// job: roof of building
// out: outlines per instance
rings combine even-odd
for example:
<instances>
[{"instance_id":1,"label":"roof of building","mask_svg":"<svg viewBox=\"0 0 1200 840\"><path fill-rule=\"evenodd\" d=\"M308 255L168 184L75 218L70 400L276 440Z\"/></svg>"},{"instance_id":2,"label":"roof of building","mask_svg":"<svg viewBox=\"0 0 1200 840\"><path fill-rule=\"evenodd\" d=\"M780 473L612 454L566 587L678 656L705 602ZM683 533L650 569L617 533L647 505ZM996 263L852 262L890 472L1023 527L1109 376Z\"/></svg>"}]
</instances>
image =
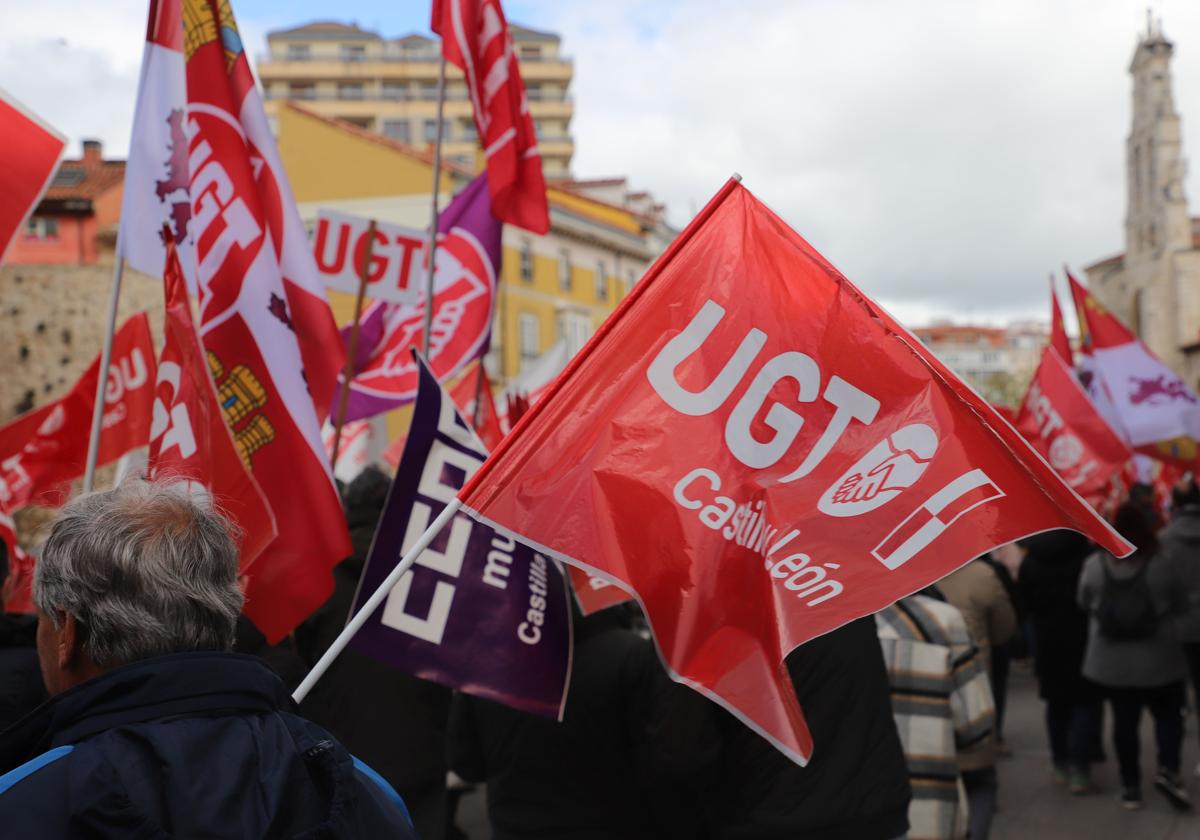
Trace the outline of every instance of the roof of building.
<instances>
[{"instance_id":1,"label":"roof of building","mask_svg":"<svg viewBox=\"0 0 1200 840\"><path fill-rule=\"evenodd\" d=\"M102 160L97 152L96 157L62 161L43 197L43 201L92 200L123 184L125 170L125 160Z\"/></svg>"},{"instance_id":2,"label":"roof of building","mask_svg":"<svg viewBox=\"0 0 1200 840\"><path fill-rule=\"evenodd\" d=\"M272 31L267 34L268 41L273 40L383 40L378 33L360 28L356 23L345 23L331 20L315 21L292 28Z\"/></svg>"},{"instance_id":3,"label":"roof of building","mask_svg":"<svg viewBox=\"0 0 1200 840\"><path fill-rule=\"evenodd\" d=\"M509 31L514 41L543 41L560 42L560 36L552 32L534 29L517 24L509 21Z\"/></svg>"},{"instance_id":4,"label":"roof of building","mask_svg":"<svg viewBox=\"0 0 1200 840\"><path fill-rule=\"evenodd\" d=\"M987 344L991 346L1003 346L1007 332L1005 328L973 325L935 324L934 325L914 328L912 331L919 339L927 344Z\"/></svg>"},{"instance_id":5,"label":"roof of building","mask_svg":"<svg viewBox=\"0 0 1200 840\"><path fill-rule=\"evenodd\" d=\"M614 177L583 179L574 179L570 178L558 179L553 179L550 183L557 187L562 187L570 189L575 188L581 188L624 185L628 179L624 177L618 176Z\"/></svg>"},{"instance_id":6,"label":"roof of building","mask_svg":"<svg viewBox=\"0 0 1200 840\"><path fill-rule=\"evenodd\" d=\"M1084 266L1084 271L1089 272L1094 270L1122 264L1125 256L1124 251ZM1191 228L1192 250L1200 250L1200 217L1191 217Z\"/></svg>"}]
</instances>

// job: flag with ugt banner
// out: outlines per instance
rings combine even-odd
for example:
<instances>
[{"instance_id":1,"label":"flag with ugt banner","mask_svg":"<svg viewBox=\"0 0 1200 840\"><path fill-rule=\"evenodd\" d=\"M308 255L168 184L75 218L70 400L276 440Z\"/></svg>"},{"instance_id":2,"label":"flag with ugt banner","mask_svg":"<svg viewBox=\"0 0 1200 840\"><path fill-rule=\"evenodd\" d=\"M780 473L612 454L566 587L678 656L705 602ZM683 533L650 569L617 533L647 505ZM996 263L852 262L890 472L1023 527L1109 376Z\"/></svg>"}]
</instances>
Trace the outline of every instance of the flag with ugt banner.
<instances>
[{"instance_id":1,"label":"flag with ugt banner","mask_svg":"<svg viewBox=\"0 0 1200 840\"><path fill-rule=\"evenodd\" d=\"M236 524L240 533L239 573L255 576L251 564L276 537L275 520L266 499L250 473L225 423L202 346L194 324L185 281L174 244L168 241L164 274L165 318L165 341L159 360L148 460L148 476L187 481L211 497L218 508Z\"/></svg>"},{"instance_id":2,"label":"flag with ugt banner","mask_svg":"<svg viewBox=\"0 0 1200 840\"><path fill-rule=\"evenodd\" d=\"M0 429L0 508L13 511L30 504L54 507L62 505L70 492L70 481L84 474L100 363L99 354L65 396L20 417ZM97 464L103 466L148 443L156 373L154 347L147 315L143 312L131 317L116 331L103 396L104 402Z\"/></svg>"},{"instance_id":3,"label":"flag with ugt banner","mask_svg":"<svg viewBox=\"0 0 1200 840\"><path fill-rule=\"evenodd\" d=\"M460 514L397 583L381 606L352 639L350 647L420 677L529 712L559 718L565 699L572 651L571 618L564 573L556 562ZM359 586L355 608L374 593L412 543L421 536L487 456L487 451L430 371L418 357L419 392L405 448Z\"/></svg>"},{"instance_id":4,"label":"flag with ugt banner","mask_svg":"<svg viewBox=\"0 0 1200 840\"><path fill-rule=\"evenodd\" d=\"M186 132L190 216L187 227L195 243L195 278L200 300L200 331L224 415L242 457L270 504L279 535L256 560L246 593L246 612L271 643L278 641L323 602L332 590L332 568L351 553L349 535L320 434L344 359L340 338L271 134L228 0L181 0L186 87Z\"/></svg>"},{"instance_id":5,"label":"flag with ugt banner","mask_svg":"<svg viewBox=\"0 0 1200 840\"><path fill-rule=\"evenodd\" d=\"M445 60L462 70L472 104L476 128L486 159L492 206L498 219L538 234L546 234L550 226L545 184L535 131L511 38L500 0L433 0L431 28L442 37L442 54Z\"/></svg>"},{"instance_id":6,"label":"flag with ugt banner","mask_svg":"<svg viewBox=\"0 0 1200 840\"><path fill-rule=\"evenodd\" d=\"M483 173L462 190L439 215L434 284L434 306L428 362L440 382L449 380L475 359L483 357L490 345L493 304L501 260L501 226L493 214L487 191L487 175ZM418 368L410 351L424 344L424 300L414 305L376 302L362 315L357 358L346 409L346 421L370 417L412 402L418 390ZM421 265L425 265L425 252L422 248ZM349 326L342 332L348 336Z\"/></svg>"},{"instance_id":7,"label":"flag with ugt banner","mask_svg":"<svg viewBox=\"0 0 1200 840\"><path fill-rule=\"evenodd\" d=\"M1084 287L1068 275L1079 316L1081 331L1093 365L1094 375L1110 400L1119 427L1134 450L1193 470L1200 464L1200 398L1159 358Z\"/></svg>"},{"instance_id":8,"label":"flag with ugt banner","mask_svg":"<svg viewBox=\"0 0 1200 840\"><path fill-rule=\"evenodd\" d=\"M583 567L638 594L662 656L674 676L721 704L797 762L805 763L815 747L837 749L809 735L783 660L798 645L915 592L988 550L1036 532L1062 527L1077 529L1119 555L1131 550L984 401L741 185L731 180L687 228L460 493L469 515L552 557Z\"/></svg>"}]
</instances>

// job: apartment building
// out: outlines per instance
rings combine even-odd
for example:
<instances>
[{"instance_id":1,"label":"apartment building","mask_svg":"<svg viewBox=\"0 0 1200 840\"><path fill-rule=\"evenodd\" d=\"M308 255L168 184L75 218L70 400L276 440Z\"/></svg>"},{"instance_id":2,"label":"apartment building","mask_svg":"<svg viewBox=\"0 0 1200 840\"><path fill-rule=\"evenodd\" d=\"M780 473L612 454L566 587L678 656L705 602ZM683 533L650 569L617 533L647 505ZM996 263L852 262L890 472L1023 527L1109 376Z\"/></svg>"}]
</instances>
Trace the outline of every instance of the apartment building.
<instances>
[{"instance_id":1,"label":"apartment building","mask_svg":"<svg viewBox=\"0 0 1200 840\"><path fill-rule=\"evenodd\" d=\"M269 54L258 62L257 72L264 91L268 119L276 126L282 101L297 101L315 113L379 133L402 144L420 147L433 143L436 135L439 41L416 33L390 40L352 23L320 21L267 34ZM569 90L573 72L572 61L561 54L559 36L509 23L547 178L568 178L575 146L569 129L574 109ZM443 155L450 162L475 172L483 163L464 78L457 68L448 64L443 125Z\"/></svg>"}]
</instances>

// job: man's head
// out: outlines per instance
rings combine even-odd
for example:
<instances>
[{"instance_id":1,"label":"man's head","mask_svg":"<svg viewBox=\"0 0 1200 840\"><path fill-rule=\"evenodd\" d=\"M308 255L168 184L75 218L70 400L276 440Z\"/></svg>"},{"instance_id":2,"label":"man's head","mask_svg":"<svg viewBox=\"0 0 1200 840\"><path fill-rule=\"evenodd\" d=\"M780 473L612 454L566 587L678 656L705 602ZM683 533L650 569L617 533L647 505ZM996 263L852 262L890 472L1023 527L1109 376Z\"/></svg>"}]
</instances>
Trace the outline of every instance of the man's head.
<instances>
[{"instance_id":1,"label":"man's head","mask_svg":"<svg viewBox=\"0 0 1200 840\"><path fill-rule=\"evenodd\" d=\"M191 650L225 650L231 647L243 598L237 583L238 559L230 524L207 504L189 494L184 486L128 480L116 489L81 496L64 508L52 527L35 570L33 597L39 613L38 651L47 691L55 695L114 667L150 657Z\"/></svg>"}]
</instances>

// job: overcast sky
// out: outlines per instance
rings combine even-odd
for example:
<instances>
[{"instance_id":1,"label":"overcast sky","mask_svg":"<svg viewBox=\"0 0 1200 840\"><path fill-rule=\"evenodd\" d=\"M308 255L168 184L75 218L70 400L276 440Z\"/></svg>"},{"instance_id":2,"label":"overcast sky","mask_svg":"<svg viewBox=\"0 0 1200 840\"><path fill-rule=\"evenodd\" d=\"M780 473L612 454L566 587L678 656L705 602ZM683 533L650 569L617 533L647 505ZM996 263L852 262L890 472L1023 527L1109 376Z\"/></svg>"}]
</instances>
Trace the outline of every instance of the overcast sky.
<instances>
[{"instance_id":1,"label":"overcast sky","mask_svg":"<svg viewBox=\"0 0 1200 840\"><path fill-rule=\"evenodd\" d=\"M1046 276L1067 261L1075 268L1123 249L1124 143L1129 121L1129 59L1146 19L1144 0L721 0L516 0L504 3L510 20L562 34L564 51L575 61L575 176L623 175L668 202L672 220L682 225L734 170L743 174L746 184L859 285L912 326L936 316L992 322L1020 316L1046 317ZM0 0L0 85L73 139L100 137L113 157L126 153L145 23L146 1ZM388 37L428 28L428 4L417 0L233 0L244 39L255 57L265 51L265 32L321 18L351 19ZM1176 48L1174 79L1177 108L1183 116L1185 151L1200 149L1200 2L1160 0L1155 8ZM1200 167L1192 167L1187 192L1200 206Z\"/></svg>"}]
</instances>

